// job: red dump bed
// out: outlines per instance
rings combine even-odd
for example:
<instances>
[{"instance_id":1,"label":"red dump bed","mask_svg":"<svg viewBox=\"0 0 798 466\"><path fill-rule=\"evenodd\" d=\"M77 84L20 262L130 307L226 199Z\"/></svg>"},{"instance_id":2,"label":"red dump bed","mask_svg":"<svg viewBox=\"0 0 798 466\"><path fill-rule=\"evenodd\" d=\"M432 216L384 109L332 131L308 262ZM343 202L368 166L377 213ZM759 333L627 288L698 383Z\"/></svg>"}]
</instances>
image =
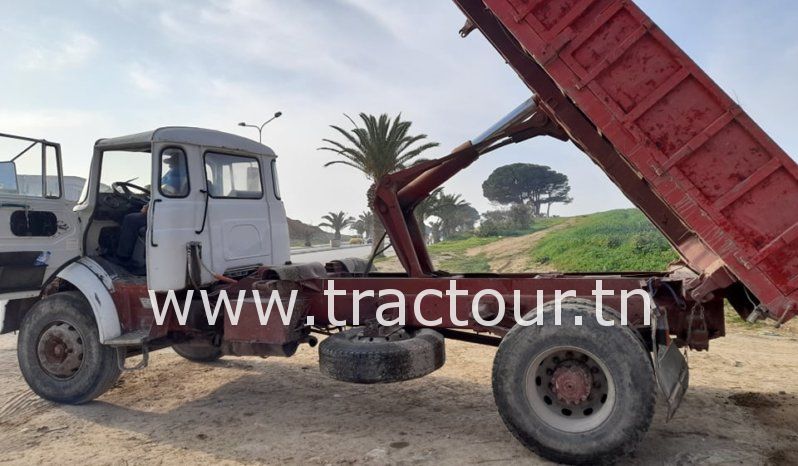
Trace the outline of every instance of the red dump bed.
<instances>
[{"instance_id":1,"label":"red dump bed","mask_svg":"<svg viewBox=\"0 0 798 466\"><path fill-rule=\"evenodd\" d=\"M721 286L727 285L718 273L742 282L776 317L792 315L798 292L798 165L662 31L630 0L483 0L486 7L522 48L579 110L628 165L622 169L597 161L636 204L662 229L691 266ZM474 21L534 91L547 85L518 59L509 59L513 52L473 7ZM565 117L568 105L559 105L543 90L542 101L583 149L596 160L590 145L580 143L579 128ZM618 181L620 171L631 169L644 183ZM642 190L650 190L660 201L646 201ZM688 232L682 232L668 216L677 216ZM468 15L470 0L455 0Z\"/></svg>"}]
</instances>

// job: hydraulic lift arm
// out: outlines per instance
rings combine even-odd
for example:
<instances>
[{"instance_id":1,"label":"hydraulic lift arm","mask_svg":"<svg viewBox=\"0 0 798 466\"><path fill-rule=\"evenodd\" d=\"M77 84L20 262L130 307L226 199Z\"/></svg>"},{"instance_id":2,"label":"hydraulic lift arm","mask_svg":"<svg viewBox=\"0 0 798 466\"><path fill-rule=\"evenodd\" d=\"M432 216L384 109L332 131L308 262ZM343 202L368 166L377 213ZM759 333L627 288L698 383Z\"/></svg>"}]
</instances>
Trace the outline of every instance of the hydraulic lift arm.
<instances>
[{"instance_id":1,"label":"hydraulic lift arm","mask_svg":"<svg viewBox=\"0 0 798 466\"><path fill-rule=\"evenodd\" d=\"M383 177L377 184L375 203L376 211L385 227L397 256L410 277L427 277L436 275L414 212L416 206L429 196L433 191L481 156L510 143L516 143L541 135L548 135L563 140L568 140L566 133L538 107L537 98L533 96L515 109L480 136L457 147L446 157L418 164Z\"/></svg>"}]
</instances>

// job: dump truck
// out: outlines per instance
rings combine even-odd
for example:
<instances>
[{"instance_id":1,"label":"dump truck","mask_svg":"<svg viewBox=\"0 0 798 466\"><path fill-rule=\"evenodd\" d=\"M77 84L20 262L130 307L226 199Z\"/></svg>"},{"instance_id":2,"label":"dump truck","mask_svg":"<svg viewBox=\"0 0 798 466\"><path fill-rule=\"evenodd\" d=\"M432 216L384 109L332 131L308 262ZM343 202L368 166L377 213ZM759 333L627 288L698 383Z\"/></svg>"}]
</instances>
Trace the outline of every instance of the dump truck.
<instances>
[{"instance_id":1,"label":"dump truck","mask_svg":"<svg viewBox=\"0 0 798 466\"><path fill-rule=\"evenodd\" d=\"M771 318L777 326L795 316L798 279L798 212L773 203L777 199L791 208L798 199L798 166L630 0L453 0L467 17L462 36L478 29L530 89L532 96L480 135L463 143L446 156L385 175L375 186L374 207L388 233L374 247L376 253L391 244L405 273L378 272L369 258L304 264L290 263L284 210L276 177L276 155L270 148L243 138L211 130L174 127L97 141L84 197L75 206L63 200L60 146L44 140L16 138L31 145L0 165L0 272L2 276L2 332L18 331L19 368L32 390L49 401L77 404L88 402L110 389L123 371L143 369L152 351L170 347L189 360L206 363L224 356L292 356L301 344L318 345L320 372L338 380L364 384L398 382L428 375L444 364L446 339L497 347L492 376L496 406L509 431L524 445L545 458L566 463L607 463L635 449L651 425L658 392L670 419L688 388L689 372L682 350L708 350L711 340L725 335L724 299L745 319ZM572 142L591 158L666 237L682 258L671 270L657 272L472 274L435 270L413 210L440 185L483 156L506 145L546 136ZM22 157L36 150L40 189L22 193L16 180ZM144 170L138 185L130 176L133 166ZM105 167L117 157L126 169ZM119 251L131 253L127 261L118 261Z\"/></svg>"}]
</instances>

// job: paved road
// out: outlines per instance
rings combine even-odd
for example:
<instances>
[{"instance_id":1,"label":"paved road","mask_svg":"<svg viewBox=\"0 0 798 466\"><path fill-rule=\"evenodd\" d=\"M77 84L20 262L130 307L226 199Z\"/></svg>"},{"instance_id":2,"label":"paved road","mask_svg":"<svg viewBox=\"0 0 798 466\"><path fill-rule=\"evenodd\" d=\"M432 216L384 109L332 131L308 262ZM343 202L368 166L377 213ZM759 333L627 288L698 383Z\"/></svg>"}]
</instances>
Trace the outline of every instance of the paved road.
<instances>
[{"instance_id":1,"label":"paved road","mask_svg":"<svg viewBox=\"0 0 798 466\"><path fill-rule=\"evenodd\" d=\"M364 246L335 249L317 252L296 253L292 253L291 258L292 262L296 263L319 262L324 263L333 260L351 257L362 258L367 259L372 247L369 245L364 245Z\"/></svg>"}]
</instances>

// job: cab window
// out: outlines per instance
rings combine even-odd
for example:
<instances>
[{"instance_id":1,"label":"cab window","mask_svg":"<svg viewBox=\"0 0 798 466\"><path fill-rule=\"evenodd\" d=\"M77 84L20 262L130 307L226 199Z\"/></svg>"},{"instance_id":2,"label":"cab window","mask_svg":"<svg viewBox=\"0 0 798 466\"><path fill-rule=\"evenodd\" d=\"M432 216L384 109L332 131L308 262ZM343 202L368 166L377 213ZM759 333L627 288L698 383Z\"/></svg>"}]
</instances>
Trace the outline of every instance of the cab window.
<instances>
[{"instance_id":1,"label":"cab window","mask_svg":"<svg viewBox=\"0 0 798 466\"><path fill-rule=\"evenodd\" d=\"M60 198L62 195L62 191L59 176L59 167L57 155L55 147L46 145L44 159L45 163L44 172L45 178L44 182L45 190L45 197L50 198Z\"/></svg>"},{"instance_id":2,"label":"cab window","mask_svg":"<svg viewBox=\"0 0 798 466\"><path fill-rule=\"evenodd\" d=\"M260 199L263 193L261 181L259 160L253 157L207 152L205 156L205 168L209 195L214 198L256 199Z\"/></svg>"},{"instance_id":3,"label":"cab window","mask_svg":"<svg viewBox=\"0 0 798 466\"><path fill-rule=\"evenodd\" d=\"M171 148L166 148L161 152L160 159L160 171L159 175L160 181L159 188L162 195L166 197L176 198L185 197L189 194L189 183L186 158L185 152L179 148L173 147Z\"/></svg>"},{"instance_id":4,"label":"cab window","mask_svg":"<svg viewBox=\"0 0 798 466\"><path fill-rule=\"evenodd\" d=\"M0 140L0 194L21 196L25 197L60 198L62 194L59 175L60 171L56 147L52 145L21 138L2 136Z\"/></svg>"},{"instance_id":5,"label":"cab window","mask_svg":"<svg viewBox=\"0 0 798 466\"><path fill-rule=\"evenodd\" d=\"M271 174L274 193L276 199L281 200L281 193L280 188L279 181L276 169L276 160L272 158L271 163Z\"/></svg>"},{"instance_id":6,"label":"cab window","mask_svg":"<svg viewBox=\"0 0 798 466\"><path fill-rule=\"evenodd\" d=\"M150 152L109 150L102 153L100 179L100 183L97 190L101 193L109 193L114 192L113 187L114 183L129 183L149 190L152 170L151 161L151 156Z\"/></svg>"}]
</instances>

